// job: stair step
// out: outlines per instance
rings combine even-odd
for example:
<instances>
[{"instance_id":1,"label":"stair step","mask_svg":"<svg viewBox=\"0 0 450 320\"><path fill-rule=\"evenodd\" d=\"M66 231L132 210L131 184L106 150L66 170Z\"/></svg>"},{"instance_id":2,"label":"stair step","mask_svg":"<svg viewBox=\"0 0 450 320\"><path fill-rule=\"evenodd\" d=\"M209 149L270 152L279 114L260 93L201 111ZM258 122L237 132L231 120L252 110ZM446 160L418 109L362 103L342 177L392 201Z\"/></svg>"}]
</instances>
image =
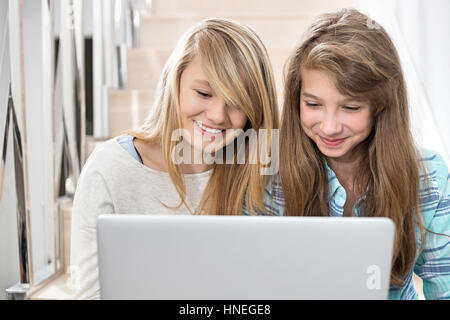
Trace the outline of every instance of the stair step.
<instances>
[{"instance_id":1,"label":"stair step","mask_svg":"<svg viewBox=\"0 0 450 320\"><path fill-rule=\"evenodd\" d=\"M299 15L288 16L284 15L276 16L227 16L253 29L260 37L267 48L293 48L299 41L302 34L310 24L314 16L310 15ZM142 48L173 48L181 36L186 30L197 22L210 16L195 16L183 17L169 16L163 17L142 15L140 35L140 43Z\"/></svg>"},{"instance_id":2,"label":"stair step","mask_svg":"<svg viewBox=\"0 0 450 320\"><path fill-rule=\"evenodd\" d=\"M152 90L156 88L158 82L165 63L173 49L144 49L138 48L136 49L128 49L127 54L127 76L126 85L127 89Z\"/></svg>"},{"instance_id":3,"label":"stair step","mask_svg":"<svg viewBox=\"0 0 450 320\"><path fill-rule=\"evenodd\" d=\"M155 90L165 62L171 53L171 49L128 49L128 64L127 89L148 90ZM282 48L278 49L273 49L268 51L272 65L276 84L279 93L281 95L283 74L283 67L287 59L291 53L291 50ZM157 61L161 62L158 65Z\"/></svg>"},{"instance_id":4,"label":"stair step","mask_svg":"<svg viewBox=\"0 0 450 320\"><path fill-rule=\"evenodd\" d=\"M110 90L109 94L110 116L110 136L113 137L120 135L126 130L138 127L142 124L147 116L154 99L154 91L150 90Z\"/></svg>"},{"instance_id":5,"label":"stair step","mask_svg":"<svg viewBox=\"0 0 450 320\"><path fill-rule=\"evenodd\" d=\"M87 136L86 141L86 156L89 157L96 147L111 138L119 135L123 133L123 131L137 127L142 124L147 116L154 99L154 91L150 90L138 90L134 89L130 90L126 89L111 89L109 92L110 120L110 137L98 139L92 136Z\"/></svg>"},{"instance_id":6,"label":"stair step","mask_svg":"<svg viewBox=\"0 0 450 320\"><path fill-rule=\"evenodd\" d=\"M232 0L222 1L200 0L153 0L152 5L152 15L179 15L194 14L217 15L232 14L238 11L242 14L264 15L265 14L292 14L293 12L302 13L315 13L327 11L335 11L341 8L350 7L357 7L359 2L356 0L313 0L279 0L275 1L269 0Z\"/></svg>"},{"instance_id":7,"label":"stair step","mask_svg":"<svg viewBox=\"0 0 450 320\"><path fill-rule=\"evenodd\" d=\"M73 300L73 293L71 287L70 281L71 281L69 273L62 273L57 276L40 290L28 297L29 300Z\"/></svg>"}]
</instances>

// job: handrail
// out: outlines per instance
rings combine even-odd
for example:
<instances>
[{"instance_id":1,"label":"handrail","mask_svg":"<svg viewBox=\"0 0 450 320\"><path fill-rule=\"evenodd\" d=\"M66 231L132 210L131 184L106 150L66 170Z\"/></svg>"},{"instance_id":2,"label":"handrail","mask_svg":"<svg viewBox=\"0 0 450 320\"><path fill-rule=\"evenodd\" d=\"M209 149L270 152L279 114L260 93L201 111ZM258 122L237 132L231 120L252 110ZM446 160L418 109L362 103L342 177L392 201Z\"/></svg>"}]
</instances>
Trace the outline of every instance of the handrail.
<instances>
[{"instance_id":1,"label":"handrail","mask_svg":"<svg viewBox=\"0 0 450 320\"><path fill-rule=\"evenodd\" d=\"M14 167L16 184L17 206L17 220L19 252L20 284L20 291L24 291L33 285L33 269L30 224L28 174L26 126L25 104L23 46L22 7L22 1L18 1L10 0L8 4L8 11L10 62L11 80L9 92L8 107L6 119L5 134L5 142L3 147L2 160L3 168L6 161L6 155L9 127L9 123L12 121L14 157Z\"/></svg>"},{"instance_id":2,"label":"handrail","mask_svg":"<svg viewBox=\"0 0 450 320\"><path fill-rule=\"evenodd\" d=\"M82 17L83 0L60 0L61 11L53 12L54 0L41 0L42 8L43 45L44 49L43 66L45 75L42 82L49 83L43 93L44 121L47 125L43 134L46 157L44 172L44 209L47 216L46 222L52 220L52 226L46 223L55 233L46 239L49 258L52 262L46 265L46 272L34 279L31 243L25 113L22 15L23 1L9 0L8 15L10 36L9 51L5 54L11 58L11 86L7 114L0 170L0 198L3 183L9 131L12 126L16 185L16 192L19 205L17 212L18 232L19 236L20 282L7 290L7 299L25 299L51 281L63 272L62 241L60 223L61 215L58 209L61 176L70 178L73 184L72 188L66 188L66 192L72 193L85 160L85 110L84 71ZM150 13L151 1L123 0L122 10L129 10L131 20L121 21L118 27L126 30L126 37L118 41L114 38L112 18L114 11L108 0L100 0L92 3L94 9L100 9L100 33L96 28L94 20L94 54L99 60L94 61L94 68L100 72L101 86L97 87L94 79L94 93L101 96L100 126L103 131L102 135L107 137L108 121L107 93L110 87L123 86L125 82L126 66L126 48L139 45L140 15L142 11ZM61 26L60 45L56 70L54 66L53 22L54 14L61 15ZM105 51L104 42L107 37L113 53L110 66L105 65ZM100 37L101 44L100 51L96 53L95 36ZM102 10L103 5L108 6L108 10ZM105 79L105 75L109 75L111 79ZM61 170L62 160L65 164Z\"/></svg>"}]
</instances>

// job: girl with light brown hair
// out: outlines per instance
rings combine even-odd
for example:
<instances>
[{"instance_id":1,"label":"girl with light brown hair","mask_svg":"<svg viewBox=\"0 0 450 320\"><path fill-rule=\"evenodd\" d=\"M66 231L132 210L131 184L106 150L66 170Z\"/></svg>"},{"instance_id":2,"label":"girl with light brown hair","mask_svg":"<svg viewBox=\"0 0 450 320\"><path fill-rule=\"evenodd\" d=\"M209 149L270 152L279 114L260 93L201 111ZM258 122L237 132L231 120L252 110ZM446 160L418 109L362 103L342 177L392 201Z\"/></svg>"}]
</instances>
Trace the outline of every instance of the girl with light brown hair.
<instances>
[{"instance_id":1,"label":"girl with light brown hair","mask_svg":"<svg viewBox=\"0 0 450 320\"><path fill-rule=\"evenodd\" d=\"M240 151L247 156L252 149L250 138L234 148L236 132L247 130L266 130L269 141L272 129L278 129L279 121L276 92L271 66L265 47L257 35L247 27L228 19L207 19L197 24L185 33L176 46L164 67L151 111L141 128L107 141L96 149L86 163L81 174L74 199L72 225L71 268L72 282L76 298L87 299L99 298L96 234L96 221L100 214L124 213L147 214L191 214L242 215L244 202L248 211L264 210L263 195L267 176L261 174L261 161L236 163ZM233 155L230 163L225 156L224 148ZM204 161L203 157L216 158L214 162ZM196 161L195 155L200 153L200 161ZM181 130L182 135L173 135Z\"/></svg>"},{"instance_id":2,"label":"girl with light brown hair","mask_svg":"<svg viewBox=\"0 0 450 320\"><path fill-rule=\"evenodd\" d=\"M449 171L443 159L435 152L419 148L414 143L410 127L406 86L397 52L387 32L381 27L374 28L372 20L356 10L344 10L336 13L324 14L317 18L305 33L301 44L295 51L286 65L286 69L280 141L280 181L283 192L280 197L284 202L284 212L276 213L293 216L339 216L388 217L394 221L396 229L392 263L390 299L413 299L418 297L414 286L413 273L418 274L423 280L425 298L450 299L450 194Z\"/></svg>"}]
</instances>

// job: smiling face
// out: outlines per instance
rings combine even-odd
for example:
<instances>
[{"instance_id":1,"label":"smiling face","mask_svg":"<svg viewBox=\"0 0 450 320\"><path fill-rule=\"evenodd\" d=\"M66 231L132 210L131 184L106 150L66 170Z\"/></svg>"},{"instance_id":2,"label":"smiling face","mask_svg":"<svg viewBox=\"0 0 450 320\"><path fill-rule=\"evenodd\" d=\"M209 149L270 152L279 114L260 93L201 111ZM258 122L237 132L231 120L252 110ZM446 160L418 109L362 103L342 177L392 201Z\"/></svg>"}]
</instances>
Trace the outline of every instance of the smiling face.
<instances>
[{"instance_id":1,"label":"smiling face","mask_svg":"<svg viewBox=\"0 0 450 320\"><path fill-rule=\"evenodd\" d=\"M247 117L243 111L232 106L228 106L222 97L219 96L212 88L208 79L203 71L201 58L198 54L186 67L181 76L180 82L179 101L182 123L182 128L189 132L191 139L190 144L198 149L201 146L202 151L216 151L223 146L219 141L225 140L225 145L234 139L233 130L229 129L243 129L247 121Z\"/></svg>"},{"instance_id":2,"label":"smiling face","mask_svg":"<svg viewBox=\"0 0 450 320\"><path fill-rule=\"evenodd\" d=\"M373 118L368 102L359 101L343 95L337 90L330 75L322 71L314 69L301 69L302 82L300 104L300 108L301 126L304 131L315 143L324 156L332 159L336 161L352 161L357 154L355 148L368 137L372 130L373 124Z\"/></svg>"}]
</instances>

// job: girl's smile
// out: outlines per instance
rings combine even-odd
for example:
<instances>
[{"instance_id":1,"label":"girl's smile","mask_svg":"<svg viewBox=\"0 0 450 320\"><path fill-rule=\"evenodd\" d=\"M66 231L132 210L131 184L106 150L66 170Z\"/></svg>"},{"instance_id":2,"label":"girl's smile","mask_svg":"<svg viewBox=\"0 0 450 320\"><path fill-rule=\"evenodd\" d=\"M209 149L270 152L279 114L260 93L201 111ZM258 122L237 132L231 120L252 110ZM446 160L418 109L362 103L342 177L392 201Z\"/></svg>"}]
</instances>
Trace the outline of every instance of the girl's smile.
<instances>
[{"instance_id":1,"label":"girl's smile","mask_svg":"<svg viewBox=\"0 0 450 320\"><path fill-rule=\"evenodd\" d=\"M211 126L209 126L201 122L202 121L193 120L194 124L194 126L201 134L206 136L213 137L224 136L226 132L226 129L219 128Z\"/></svg>"},{"instance_id":2,"label":"girl's smile","mask_svg":"<svg viewBox=\"0 0 450 320\"><path fill-rule=\"evenodd\" d=\"M319 136L323 143L328 147L339 147L346 139L347 138L335 139L328 139L324 137L320 136Z\"/></svg>"}]
</instances>

